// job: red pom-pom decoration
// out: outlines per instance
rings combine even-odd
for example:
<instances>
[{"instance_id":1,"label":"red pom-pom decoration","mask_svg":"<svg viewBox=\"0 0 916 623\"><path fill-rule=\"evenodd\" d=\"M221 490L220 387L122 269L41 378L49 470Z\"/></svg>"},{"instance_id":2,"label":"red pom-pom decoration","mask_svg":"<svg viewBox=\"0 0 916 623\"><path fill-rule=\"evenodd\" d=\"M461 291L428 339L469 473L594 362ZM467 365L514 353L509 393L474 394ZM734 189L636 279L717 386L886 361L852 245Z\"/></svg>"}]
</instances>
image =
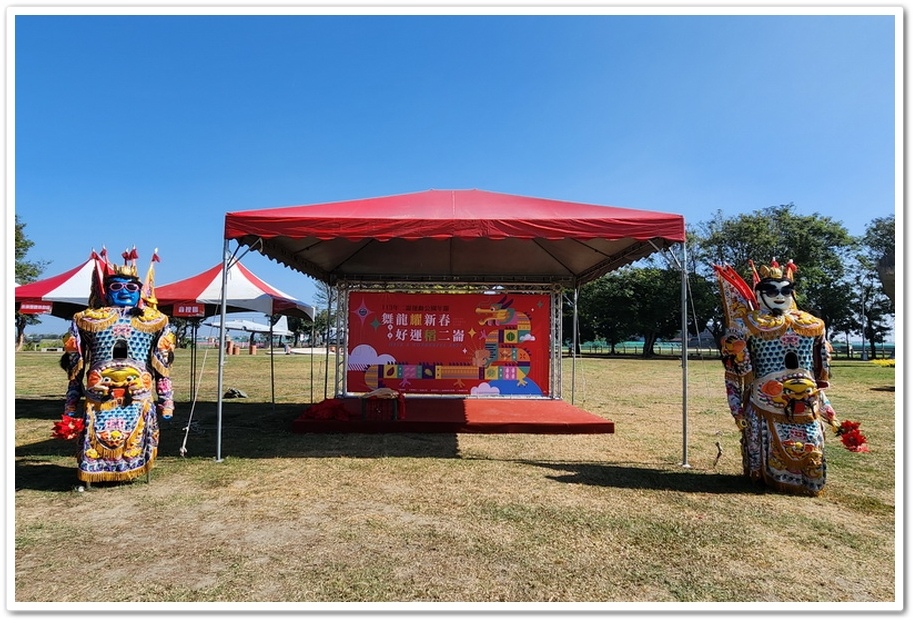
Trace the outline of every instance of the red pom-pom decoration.
<instances>
[{"instance_id":1,"label":"red pom-pom decoration","mask_svg":"<svg viewBox=\"0 0 916 623\"><path fill-rule=\"evenodd\" d=\"M85 427L83 419L69 416L64 414L61 420L53 424L52 437L61 439L70 440L75 439L81 434Z\"/></svg>"},{"instance_id":2,"label":"red pom-pom decoration","mask_svg":"<svg viewBox=\"0 0 916 623\"><path fill-rule=\"evenodd\" d=\"M839 436L846 449L853 452L868 452L867 442L867 438L859 429L861 423L848 420L844 420L840 425L835 434Z\"/></svg>"}]
</instances>

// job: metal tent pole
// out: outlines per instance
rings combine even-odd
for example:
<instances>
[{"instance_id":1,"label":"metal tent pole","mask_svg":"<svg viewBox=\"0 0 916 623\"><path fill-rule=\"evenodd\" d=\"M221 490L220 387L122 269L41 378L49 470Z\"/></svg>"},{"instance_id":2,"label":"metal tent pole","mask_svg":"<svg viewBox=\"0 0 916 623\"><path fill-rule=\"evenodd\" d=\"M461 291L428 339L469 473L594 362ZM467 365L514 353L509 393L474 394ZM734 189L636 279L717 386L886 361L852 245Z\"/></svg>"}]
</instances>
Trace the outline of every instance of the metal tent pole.
<instances>
[{"instance_id":1,"label":"metal tent pole","mask_svg":"<svg viewBox=\"0 0 916 623\"><path fill-rule=\"evenodd\" d=\"M314 395L314 362L315 340L316 333L315 326L315 318L312 319L311 336L309 342L310 370L310 375L309 379L310 383L310 400L309 404L311 405L315 404Z\"/></svg>"},{"instance_id":2,"label":"metal tent pole","mask_svg":"<svg viewBox=\"0 0 916 623\"><path fill-rule=\"evenodd\" d=\"M687 411L688 397L688 359L687 355L688 325L687 310L688 298L687 251L686 236L683 245L683 250L681 270L682 281L681 294L681 312L682 328L681 332L682 354L682 417L683 457L682 466L689 468L688 455L688 415Z\"/></svg>"},{"instance_id":3,"label":"metal tent pole","mask_svg":"<svg viewBox=\"0 0 916 623\"><path fill-rule=\"evenodd\" d=\"M222 421L223 391L223 376L225 360L225 347L224 343L226 331L225 327L227 308L227 288L229 253L229 240L225 239L224 243L222 269L222 282L220 316L219 337L218 343L219 347L217 388L217 438L216 461L221 462Z\"/></svg>"},{"instance_id":4,"label":"metal tent pole","mask_svg":"<svg viewBox=\"0 0 916 623\"><path fill-rule=\"evenodd\" d=\"M331 299L333 295L333 287L329 285L328 290L327 320L327 324L325 344L325 360L324 383L324 399L328 398L329 365L330 353L330 338L331 316L332 303Z\"/></svg>"},{"instance_id":5,"label":"metal tent pole","mask_svg":"<svg viewBox=\"0 0 916 623\"><path fill-rule=\"evenodd\" d=\"M350 283L339 284L335 301L336 305L335 322L335 397L341 397L347 395L348 390L345 370L347 357L346 328L347 312L349 304ZM342 336L345 338L342 343Z\"/></svg>"},{"instance_id":6,"label":"metal tent pole","mask_svg":"<svg viewBox=\"0 0 916 623\"><path fill-rule=\"evenodd\" d=\"M275 407L275 392L274 359L273 336L273 315L270 315L268 322L270 323L269 328L269 340L270 362L271 387L272 405L272 411Z\"/></svg>"},{"instance_id":7,"label":"metal tent pole","mask_svg":"<svg viewBox=\"0 0 916 623\"><path fill-rule=\"evenodd\" d=\"M551 384L550 397L556 399L563 399L563 365L562 361L563 351L563 335L562 324L565 293L564 288L555 285L551 294L551 329L550 352Z\"/></svg>"},{"instance_id":8,"label":"metal tent pole","mask_svg":"<svg viewBox=\"0 0 916 623\"><path fill-rule=\"evenodd\" d=\"M191 322L191 334L190 359L190 370L191 368L190 378L189 395L193 397L195 394L194 387L196 375L197 359L197 338L198 334L199 320L193 319Z\"/></svg>"},{"instance_id":9,"label":"metal tent pole","mask_svg":"<svg viewBox=\"0 0 916 623\"><path fill-rule=\"evenodd\" d=\"M571 372L572 376L571 383L571 397L570 404L575 405L575 400L577 357L576 358L579 337L578 332L578 306L579 286L576 284L573 295L573 315L572 338L572 367Z\"/></svg>"}]
</instances>

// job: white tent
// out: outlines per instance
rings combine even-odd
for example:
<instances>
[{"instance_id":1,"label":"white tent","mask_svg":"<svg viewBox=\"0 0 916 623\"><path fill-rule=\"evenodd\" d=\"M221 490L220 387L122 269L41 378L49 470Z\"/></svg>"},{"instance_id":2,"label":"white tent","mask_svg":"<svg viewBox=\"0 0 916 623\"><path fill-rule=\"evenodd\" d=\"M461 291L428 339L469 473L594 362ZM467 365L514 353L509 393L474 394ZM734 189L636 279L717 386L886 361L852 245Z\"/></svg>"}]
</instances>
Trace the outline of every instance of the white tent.
<instances>
[{"instance_id":1,"label":"white tent","mask_svg":"<svg viewBox=\"0 0 916 623\"><path fill-rule=\"evenodd\" d=\"M276 314L313 319L315 308L274 287L262 280L238 261L229 267L225 277L227 312L248 311L260 312L269 316ZM203 272L186 279L156 287L159 309L171 316L182 316L181 306L196 306L198 318L219 315L222 301L223 276L221 263Z\"/></svg>"},{"instance_id":2,"label":"white tent","mask_svg":"<svg viewBox=\"0 0 916 623\"><path fill-rule=\"evenodd\" d=\"M48 313L54 316L67 319L72 318L73 314L87 308L90 293L95 260L91 257L83 263L60 274L27 284L17 285L15 289L16 312L37 314Z\"/></svg>"},{"instance_id":3,"label":"white tent","mask_svg":"<svg viewBox=\"0 0 916 623\"><path fill-rule=\"evenodd\" d=\"M236 260L224 273L221 263L197 275L157 287L158 308L168 315L174 317L186 317L192 320L192 345L191 374L193 383L196 366L196 333L198 323L205 318L219 315L223 318L226 311L233 312L255 311L270 315L293 316L313 320L316 308L272 286L258 277ZM271 380L272 402L274 399L274 377L273 352L271 348ZM225 328L220 328L220 347L222 348ZM223 297L224 286L226 294L225 301Z\"/></svg>"}]
</instances>

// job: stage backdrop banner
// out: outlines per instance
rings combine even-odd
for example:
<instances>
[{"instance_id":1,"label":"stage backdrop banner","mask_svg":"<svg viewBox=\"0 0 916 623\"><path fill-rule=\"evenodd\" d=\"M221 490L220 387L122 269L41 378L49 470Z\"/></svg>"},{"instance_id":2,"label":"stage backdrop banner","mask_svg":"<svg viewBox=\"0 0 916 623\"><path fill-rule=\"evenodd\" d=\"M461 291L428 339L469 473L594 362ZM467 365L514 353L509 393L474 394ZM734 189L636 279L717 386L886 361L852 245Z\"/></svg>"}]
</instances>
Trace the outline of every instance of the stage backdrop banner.
<instances>
[{"instance_id":1,"label":"stage backdrop banner","mask_svg":"<svg viewBox=\"0 0 916 623\"><path fill-rule=\"evenodd\" d=\"M347 391L361 394L384 386L411 394L448 394L482 396L518 395L549 396L550 352L550 296L535 294L426 294L355 291L349 295L347 346L348 350Z\"/></svg>"}]
</instances>

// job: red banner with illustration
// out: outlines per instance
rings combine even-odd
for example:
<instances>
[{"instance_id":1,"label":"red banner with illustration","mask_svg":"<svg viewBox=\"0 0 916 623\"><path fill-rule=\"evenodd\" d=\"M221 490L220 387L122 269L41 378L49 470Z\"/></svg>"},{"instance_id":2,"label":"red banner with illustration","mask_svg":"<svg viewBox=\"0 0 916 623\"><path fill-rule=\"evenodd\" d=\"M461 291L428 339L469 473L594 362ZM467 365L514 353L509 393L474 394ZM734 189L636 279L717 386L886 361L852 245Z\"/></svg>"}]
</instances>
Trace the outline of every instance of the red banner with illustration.
<instances>
[{"instance_id":1,"label":"red banner with illustration","mask_svg":"<svg viewBox=\"0 0 916 623\"><path fill-rule=\"evenodd\" d=\"M360 292L350 293L347 343L348 353L347 390L359 394L385 386L405 393L448 394L487 396L512 395L549 396L550 360L550 296L534 294L429 294Z\"/></svg>"}]
</instances>

